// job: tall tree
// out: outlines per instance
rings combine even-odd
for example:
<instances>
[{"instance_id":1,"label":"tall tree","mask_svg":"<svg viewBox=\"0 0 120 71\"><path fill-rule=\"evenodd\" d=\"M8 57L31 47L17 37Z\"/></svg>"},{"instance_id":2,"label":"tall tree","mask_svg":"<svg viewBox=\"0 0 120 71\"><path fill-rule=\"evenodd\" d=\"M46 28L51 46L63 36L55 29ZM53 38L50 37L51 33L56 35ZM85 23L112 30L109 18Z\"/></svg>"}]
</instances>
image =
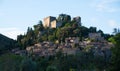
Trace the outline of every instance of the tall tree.
<instances>
[{"instance_id":1,"label":"tall tree","mask_svg":"<svg viewBox=\"0 0 120 71\"><path fill-rule=\"evenodd\" d=\"M112 38L114 39L113 42L115 46L114 47L113 49L112 47L112 62L111 71L119 71L120 69L120 33L118 34L117 34Z\"/></svg>"},{"instance_id":2,"label":"tall tree","mask_svg":"<svg viewBox=\"0 0 120 71\"><path fill-rule=\"evenodd\" d=\"M97 29L96 31L96 27L90 27L89 30L90 33L96 33Z\"/></svg>"},{"instance_id":3,"label":"tall tree","mask_svg":"<svg viewBox=\"0 0 120 71\"><path fill-rule=\"evenodd\" d=\"M120 29L118 28L114 28L113 31L114 36L115 34L120 33Z\"/></svg>"}]
</instances>

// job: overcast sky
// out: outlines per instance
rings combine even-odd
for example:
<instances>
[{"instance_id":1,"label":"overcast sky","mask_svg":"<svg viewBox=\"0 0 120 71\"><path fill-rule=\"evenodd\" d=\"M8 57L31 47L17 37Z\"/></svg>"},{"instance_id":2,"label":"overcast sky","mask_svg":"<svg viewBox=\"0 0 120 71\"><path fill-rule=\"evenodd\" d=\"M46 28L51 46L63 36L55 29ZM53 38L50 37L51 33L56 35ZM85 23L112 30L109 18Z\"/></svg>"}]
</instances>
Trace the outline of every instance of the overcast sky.
<instances>
[{"instance_id":1,"label":"overcast sky","mask_svg":"<svg viewBox=\"0 0 120 71\"><path fill-rule=\"evenodd\" d=\"M87 27L93 26L98 28L98 30L100 29L104 31L104 33L111 33L113 32L113 28L119 28L120 26L120 0L0 0L0 33L4 34L5 35L10 37L11 38L16 39L17 35L26 33L27 27L32 27L33 25L38 24L38 23L39 20L43 20L43 18L49 16L53 16L58 17L59 14L64 13L70 15L72 16L70 17L81 16L82 20L82 25L86 26Z\"/></svg>"}]
</instances>

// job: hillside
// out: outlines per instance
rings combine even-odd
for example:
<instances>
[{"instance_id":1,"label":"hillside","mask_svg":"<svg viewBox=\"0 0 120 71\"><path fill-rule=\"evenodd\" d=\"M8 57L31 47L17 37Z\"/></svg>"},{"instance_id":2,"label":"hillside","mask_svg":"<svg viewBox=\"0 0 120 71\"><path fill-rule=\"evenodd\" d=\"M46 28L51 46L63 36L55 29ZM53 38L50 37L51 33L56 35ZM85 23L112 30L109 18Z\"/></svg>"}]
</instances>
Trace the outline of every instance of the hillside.
<instances>
[{"instance_id":1,"label":"hillside","mask_svg":"<svg viewBox=\"0 0 120 71\"><path fill-rule=\"evenodd\" d=\"M9 71L7 70L14 71L94 71L109 71L109 67L111 66L110 61L111 61L112 51L114 51L118 52L117 50L119 50L119 41L116 41L119 39L120 35L116 35L112 37L112 35L108 34L106 34L101 30L96 27L90 26L92 27L87 27L82 23L81 22L81 17L76 17L72 19L71 20L71 16L66 14L61 14L57 17L55 17L49 16L45 18L44 19L43 24L41 20L40 22L32 27L28 27L27 32L23 35L18 35L17 37L17 41L15 41L1 34L0 35L0 55L2 51L3 52L6 54L1 55L0 60L0 70L5 71ZM117 66L120 60L116 57L112 57L115 68L113 68L113 71L119 71L114 69L119 66ZM111 48L115 45L110 42L118 43L117 44L117 49L116 48L111 50ZM10 53L5 51L12 49ZM115 53L113 52L114 55L117 55L119 53ZM12 48L16 47L15 48L15 49ZM108 41L109 38L109 43ZM118 60L114 60L117 59L118 59Z\"/></svg>"},{"instance_id":2,"label":"hillside","mask_svg":"<svg viewBox=\"0 0 120 71\"><path fill-rule=\"evenodd\" d=\"M14 40L7 37L1 34L0 35L0 53L5 52L5 51L10 49L14 47L15 41Z\"/></svg>"},{"instance_id":3,"label":"hillside","mask_svg":"<svg viewBox=\"0 0 120 71\"><path fill-rule=\"evenodd\" d=\"M111 38L111 35L107 34L104 33L101 29L97 29L97 27L92 27L94 26L89 27L89 28L85 26L84 25L81 21L81 17L79 16L73 18L72 19L70 15L64 14L60 14L58 15L60 16L56 17L51 16L45 17L43 23L42 21L38 21L40 22L32 27L34 28L28 27L26 34L22 35L18 35L17 40L19 47L23 47L20 49L24 49L28 46L30 46L40 42L49 41L54 42L58 41L59 43L64 42L65 42L65 39L71 37L79 37L80 42L81 41L86 39L87 38L88 38L89 33L100 33L102 37L104 37L107 41L110 36Z\"/></svg>"}]
</instances>

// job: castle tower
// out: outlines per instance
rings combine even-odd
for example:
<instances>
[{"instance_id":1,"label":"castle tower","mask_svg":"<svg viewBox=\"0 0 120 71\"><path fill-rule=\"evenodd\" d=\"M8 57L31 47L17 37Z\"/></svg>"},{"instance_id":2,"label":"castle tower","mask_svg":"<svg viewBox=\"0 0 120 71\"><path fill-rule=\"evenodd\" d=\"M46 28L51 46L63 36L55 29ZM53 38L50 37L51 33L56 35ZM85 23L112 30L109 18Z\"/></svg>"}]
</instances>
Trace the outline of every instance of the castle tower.
<instances>
[{"instance_id":1,"label":"castle tower","mask_svg":"<svg viewBox=\"0 0 120 71\"><path fill-rule=\"evenodd\" d=\"M56 17L49 16L45 18L44 17L44 22L43 26L46 27L51 27L51 22L57 19L56 18Z\"/></svg>"}]
</instances>

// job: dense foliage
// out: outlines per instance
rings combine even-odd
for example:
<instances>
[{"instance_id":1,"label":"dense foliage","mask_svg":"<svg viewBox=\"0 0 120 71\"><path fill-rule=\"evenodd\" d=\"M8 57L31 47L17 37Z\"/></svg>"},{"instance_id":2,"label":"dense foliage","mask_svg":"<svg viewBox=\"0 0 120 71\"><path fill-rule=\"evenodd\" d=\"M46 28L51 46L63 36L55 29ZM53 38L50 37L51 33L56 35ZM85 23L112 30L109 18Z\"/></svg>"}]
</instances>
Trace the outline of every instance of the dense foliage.
<instances>
[{"instance_id":1,"label":"dense foliage","mask_svg":"<svg viewBox=\"0 0 120 71\"><path fill-rule=\"evenodd\" d=\"M113 71L119 71L120 69L120 33L117 33L115 36L110 39L114 44L115 46L111 49L112 51L112 57L110 70Z\"/></svg>"},{"instance_id":2,"label":"dense foliage","mask_svg":"<svg viewBox=\"0 0 120 71\"><path fill-rule=\"evenodd\" d=\"M23 58L24 57L22 57L18 55L7 53L0 56L0 71L19 71L20 70L20 66L19 68L21 62Z\"/></svg>"},{"instance_id":3,"label":"dense foliage","mask_svg":"<svg viewBox=\"0 0 120 71\"><path fill-rule=\"evenodd\" d=\"M56 55L47 57L33 57L35 56L29 57L21 56L9 53L10 54L5 54L0 57L0 71L73 71L71 70L78 71L82 71L86 70L89 71L93 70L98 71L98 70L100 71L104 71L102 70L107 69L107 66L105 61L103 57L102 56L96 57L98 56L93 56L92 52L80 52L75 55L64 55L60 53L62 52L58 52Z\"/></svg>"}]
</instances>

